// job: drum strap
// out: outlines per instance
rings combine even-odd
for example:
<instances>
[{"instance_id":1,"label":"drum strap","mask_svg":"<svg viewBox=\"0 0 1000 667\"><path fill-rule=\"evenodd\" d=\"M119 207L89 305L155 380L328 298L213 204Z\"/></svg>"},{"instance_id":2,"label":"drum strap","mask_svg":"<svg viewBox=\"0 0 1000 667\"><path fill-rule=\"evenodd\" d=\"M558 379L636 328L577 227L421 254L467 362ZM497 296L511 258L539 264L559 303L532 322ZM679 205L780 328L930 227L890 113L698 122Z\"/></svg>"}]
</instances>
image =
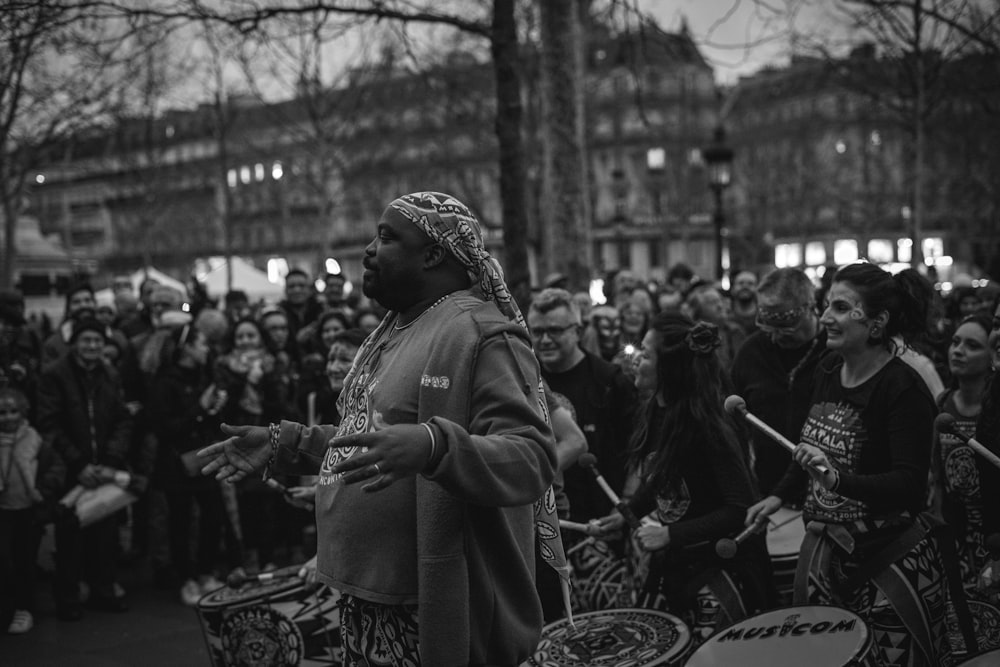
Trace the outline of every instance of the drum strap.
<instances>
[{"instance_id":1,"label":"drum strap","mask_svg":"<svg viewBox=\"0 0 1000 667\"><path fill-rule=\"evenodd\" d=\"M949 525L932 513L926 512L917 517L921 520L928 522L931 532L936 535L942 555L943 565L950 595L964 643L969 654L979 653L980 648L967 598L961 577L960 562L957 550L957 539Z\"/></svg>"},{"instance_id":2,"label":"drum strap","mask_svg":"<svg viewBox=\"0 0 1000 667\"><path fill-rule=\"evenodd\" d=\"M811 521L807 524L796 568L793 585L793 604L800 605L809 604L809 578L813 572L825 573L829 571L832 555L833 545L830 540L823 539L831 525L815 521ZM853 549L853 537L848 549L844 548L849 554Z\"/></svg>"},{"instance_id":3,"label":"drum strap","mask_svg":"<svg viewBox=\"0 0 1000 667\"><path fill-rule=\"evenodd\" d=\"M715 627L720 628L727 626L742 620L748 616L736 584L728 573L721 569L713 569L712 574L705 584L719 602L721 612L727 618L719 619Z\"/></svg>"},{"instance_id":4,"label":"drum strap","mask_svg":"<svg viewBox=\"0 0 1000 667\"><path fill-rule=\"evenodd\" d=\"M845 599L866 583L898 561L911 551L927 536L929 528L921 520L917 520L909 527L892 543L859 565L855 572L841 581L834 589L834 593L841 599Z\"/></svg>"},{"instance_id":5,"label":"drum strap","mask_svg":"<svg viewBox=\"0 0 1000 667\"><path fill-rule=\"evenodd\" d=\"M935 538L940 549L946 581L957 619L964 641L970 652L978 652L978 644L962 584L954 539L946 524L929 513L922 513L896 540L860 565L855 572L833 587L831 592L835 599L844 600L871 579L885 593L896 611L929 656L935 655L920 630L926 625L919 610L900 603L907 596L891 592L900 590L898 574L890 567L915 548L923 540L930 536ZM835 538L835 526L818 522L810 522L801 550L800 560L796 571L794 592L796 605L808 602L808 579L810 572L828 572L832 546L825 536L840 544Z\"/></svg>"}]
</instances>

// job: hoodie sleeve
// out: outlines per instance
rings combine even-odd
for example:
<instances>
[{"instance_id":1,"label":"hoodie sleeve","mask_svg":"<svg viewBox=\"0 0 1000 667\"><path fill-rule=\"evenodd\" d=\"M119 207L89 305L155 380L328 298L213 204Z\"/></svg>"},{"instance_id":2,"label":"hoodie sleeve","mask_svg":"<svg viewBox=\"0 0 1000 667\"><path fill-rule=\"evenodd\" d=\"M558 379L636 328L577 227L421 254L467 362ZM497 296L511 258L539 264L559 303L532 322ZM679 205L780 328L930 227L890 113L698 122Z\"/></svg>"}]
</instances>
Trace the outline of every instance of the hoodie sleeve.
<instances>
[{"instance_id":1,"label":"hoodie sleeve","mask_svg":"<svg viewBox=\"0 0 1000 667\"><path fill-rule=\"evenodd\" d=\"M468 428L439 416L429 419L439 447L438 460L425 477L438 483L450 493L467 502L484 506L514 506L530 504L540 498L553 480L557 463L552 431L543 414L537 363L531 349L523 338L506 333L499 333L486 338L481 345L472 370L472 377Z\"/></svg>"}]
</instances>

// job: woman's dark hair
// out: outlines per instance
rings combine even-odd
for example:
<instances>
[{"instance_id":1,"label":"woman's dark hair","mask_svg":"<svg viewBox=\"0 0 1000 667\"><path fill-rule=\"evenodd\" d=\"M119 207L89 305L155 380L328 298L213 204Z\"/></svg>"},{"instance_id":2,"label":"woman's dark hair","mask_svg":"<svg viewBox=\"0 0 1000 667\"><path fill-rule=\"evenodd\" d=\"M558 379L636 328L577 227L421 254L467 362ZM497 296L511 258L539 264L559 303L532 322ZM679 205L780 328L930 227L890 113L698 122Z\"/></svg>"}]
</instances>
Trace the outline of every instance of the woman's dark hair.
<instances>
[{"instance_id":1,"label":"woman's dark hair","mask_svg":"<svg viewBox=\"0 0 1000 667\"><path fill-rule=\"evenodd\" d=\"M993 324L992 322L992 318L982 314L974 314L964 317L957 325L955 330L965 324L971 323L979 325L985 332L988 339L992 331Z\"/></svg>"},{"instance_id":2,"label":"woman's dark hair","mask_svg":"<svg viewBox=\"0 0 1000 667\"><path fill-rule=\"evenodd\" d=\"M273 354L277 353L273 341L267 332L254 317L250 316L238 319L227 331L225 342L225 348L229 353L235 349L235 343L236 333L239 327L245 323L251 324L258 332L261 339L263 348L267 351Z\"/></svg>"},{"instance_id":3,"label":"woman's dark hair","mask_svg":"<svg viewBox=\"0 0 1000 667\"><path fill-rule=\"evenodd\" d=\"M728 381L716 352L719 342L717 326L706 322L695 322L683 314L667 312L656 316L651 324L657 355L657 386L653 395L648 398L645 410L645 418L634 433L629 452L629 465L632 470L642 470L643 478L661 488L671 483L678 473L678 457L685 456L707 442L726 443L735 455L744 456L737 437L737 432L723 407ZM656 397L661 397L664 405L660 406Z\"/></svg>"},{"instance_id":4,"label":"woman's dark hair","mask_svg":"<svg viewBox=\"0 0 1000 667\"><path fill-rule=\"evenodd\" d=\"M351 328L360 328L360 323L363 317L370 315L381 321L382 317L374 308L361 308L355 311L353 320L354 320L353 324Z\"/></svg>"},{"instance_id":5,"label":"woman's dark hair","mask_svg":"<svg viewBox=\"0 0 1000 667\"><path fill-rule=\"evenodd\" d=\"M890 315L883 336L869 340L870 345L883 345L894 351L895 344L891 339L899 334L907 344L927 335L929 306L926 293L927 282L917 271L903 271L895 276L873 264L867 263L856 263L841 268L834 277L834 282L845 282L850 284L861 297L863 309L867 317L874 318L884 311Z\"/></svg>"},{"instance_id":6,"label":"woman's dark hair","mask_svg":"<svg viewBox=\"0 0 1000 667\"><path fill-rule=\"evenodd\" d=\"M367 336L361 329L355 328L350 328L336 334L336 335L333 339L333 344L342 343L355 347L360 348Z\"/></svg>"},{"instance_id":7,"label":"woman's dark hair","mask_svg":"<svg viewBox=\"0 0 1000 667\"><path fill-rule=\"evenodd\" d=\"M326 322L331 319L335 319L342 323L344 330L347 330L353 328L350 318L342 311L333 309L326 311L319 316L317 323L317 335L320 339L322 336L322 330Z\"/></svg>"}]
</instances>

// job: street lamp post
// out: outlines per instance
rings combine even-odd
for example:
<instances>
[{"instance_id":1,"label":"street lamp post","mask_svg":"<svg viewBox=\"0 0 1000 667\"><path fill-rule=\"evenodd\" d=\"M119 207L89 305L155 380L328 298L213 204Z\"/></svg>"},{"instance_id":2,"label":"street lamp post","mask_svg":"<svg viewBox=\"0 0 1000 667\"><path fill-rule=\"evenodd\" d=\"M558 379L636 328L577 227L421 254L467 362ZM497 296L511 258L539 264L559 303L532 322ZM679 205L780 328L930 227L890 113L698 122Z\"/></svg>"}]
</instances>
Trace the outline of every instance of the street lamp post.
<instances>
[{"instance_id":1,"label":"street lamp post","mask_svg":"<svg viewBox=\"0 0 1000 667\"><path fill-rule=\"evenodd\" d=\"M708 181L715 198L715 208L713 217L716 255L716 278L721 280L724 274L723 261L723 232L725 220L723 205L723 191L730 185L733 150L725 144L725 129L719 124L715 129L713 141L710 145L703 149L702 154L708 169Z\"/></svg>"},{"instance_id":2,"label":"street lamp post","mask_svg":"<svg viewBox=\"0 0 1000 667\"><path fill-rule=\"evenodd\" d=\"M663 251L661 262L665 269L668 265L670 240L666 214L664 210L662 192L666 163L666 150L661 147L655 147L647 150L646 162L650 185L650 191L652 207L652 225L662 225L662 240L661 247Z\"/></svg>"}]
</instances>

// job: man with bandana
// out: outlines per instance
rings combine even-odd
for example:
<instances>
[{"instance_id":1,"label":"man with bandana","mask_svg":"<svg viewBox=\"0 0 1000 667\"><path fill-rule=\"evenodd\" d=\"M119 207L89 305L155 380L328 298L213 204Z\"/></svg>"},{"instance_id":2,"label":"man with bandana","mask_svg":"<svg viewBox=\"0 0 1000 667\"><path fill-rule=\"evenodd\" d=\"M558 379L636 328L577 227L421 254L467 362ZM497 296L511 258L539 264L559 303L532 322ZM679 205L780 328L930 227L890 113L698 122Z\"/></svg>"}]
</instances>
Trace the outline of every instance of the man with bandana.
<instances>
[{"instance_id":1,"label":"man with bandana","mask_svg":"<svg viewBox=\"0 0 1000 667\"><path fill-rule=\"evenodd\" d=\"M825 333L819 323L814 300L815 288L808 276L798 268L783 268L772 271L763 278L757 290L757 331L748 337L736 354L731 373L735 391L746 400L748 410L794 442L798 441L800 432L809 410L812 393L814 372L821 358L826 355ZM752 443L754 468L762 493L767 496L783 475L791 460L790 454L783 448L763 435L752 433Z\"/></svg>"},{"instance_id":2,"label":"man with bandana","mask_svg":"<svg viewBox=\"0 0 1000 667\"><path fill-rule=\"evenodd\" d=\"M364 257L363 292L390 311L360 349L339 398L340 427L307 427L287 421L265 427L223 426L230 437L203 450L205 473L234 482L256 470L319 474L316 501L318 530L318 579L342 592L341 637L345 665L516 665L524 661L539 642L543 614L534 585L536 527L541 555L557 567L564 564L550 487L558 463L535 360L521 316L506 287L499 265L484 249L479 222L461 202L446 194L423 192L396 198L382 214Z\"/></svg>"}]
</instances>

